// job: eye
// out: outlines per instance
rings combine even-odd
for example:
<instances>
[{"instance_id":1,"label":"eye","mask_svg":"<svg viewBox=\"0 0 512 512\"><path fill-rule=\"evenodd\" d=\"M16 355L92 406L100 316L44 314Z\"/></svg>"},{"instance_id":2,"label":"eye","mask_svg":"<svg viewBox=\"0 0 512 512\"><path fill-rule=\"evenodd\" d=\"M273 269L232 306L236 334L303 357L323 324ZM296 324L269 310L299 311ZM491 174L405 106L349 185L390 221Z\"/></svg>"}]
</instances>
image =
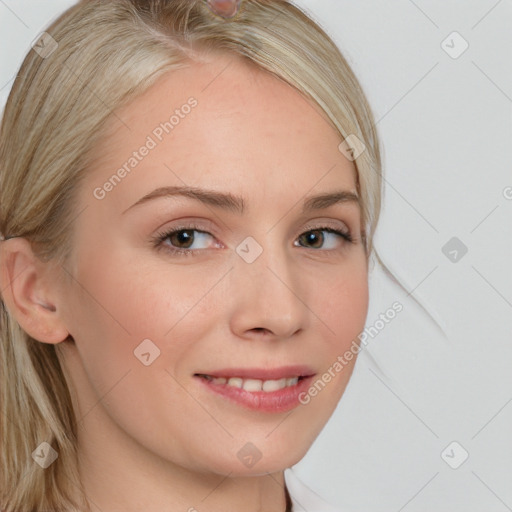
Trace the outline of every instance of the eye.
<instances>
[{"instance_id":1,"label":"eye","mask_svg":"<svg viewBox=\"0 0 512 512\"><path fill-rule=\"evenodd\" d=\"M201 249L209 249L209 239L214 239L213 235L205 231L200 230L195 227L181 227L157 234L154 240L154 245L159 249L167 250L178 255L191 255Z\"/></svg>"},{"instance_id":2,"label":"eye","mask_svg":"<svg viewBox=\"0 0 512 512\"><path fill-rule=\"evenodd\" d=\"M340 243L348 242L353 243L354 241L352 237L348 231L339 230L327 226L323 227L319 227L305 232L299 236L298 240L304 245L300 246L316 249L320 249L333 250L337 249Z\"/></svg>"},{"instance_id":3,"label":"eye","mask_svg":"<svg viewBox=\"0 0 512 512\"><path fill-rule=\"evenodd\" d=\"M181 256L191 256L196 255L203 250L211 248L222 247L222 244L216 241L213 235L197 226L183 226L159 233L154 237L153 242L154 246L159 250L165 250L174 255ZM323 226L308 230L300 235L294 245L300 247L308 248L316 250L321 249L331 251L338 249L345 243L356 243L348 230L346 231L327 226Z\"/></svg>"}]
</instances>

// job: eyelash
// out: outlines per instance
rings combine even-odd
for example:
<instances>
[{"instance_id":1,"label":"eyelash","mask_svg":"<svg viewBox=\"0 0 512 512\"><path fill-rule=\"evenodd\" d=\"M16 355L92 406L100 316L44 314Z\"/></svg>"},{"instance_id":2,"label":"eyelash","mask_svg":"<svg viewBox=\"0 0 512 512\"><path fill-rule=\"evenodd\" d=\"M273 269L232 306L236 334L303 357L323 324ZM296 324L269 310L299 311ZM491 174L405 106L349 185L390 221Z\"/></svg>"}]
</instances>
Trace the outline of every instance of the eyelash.
<instances>
[{"instance_id":1,"label":"eyelash","mask_svg":"<svg viewBox=\"0 0 512 512\"><path fill-rule=\"evenodd\" d=\"M174 255L181 256L194 256L203 250L197 249L185 249L173 248L168 246L164 246L164 242L171 236L182 231L195 231L213 236L207 231L202 229L196 225L191 225L189 226L181 226L168 231L157 233L152 240L153 245L159 250L164 250L169 252ZM344 231L327 226L320 226L316 227L309 227L298 236L317 231L323 231L339 235L344 241L344 243L357 243L348 230ZM336 250L323 250L327 252L333 252ZM322 249L312 249L318 251Z\"/></svg>"}]
</instances>

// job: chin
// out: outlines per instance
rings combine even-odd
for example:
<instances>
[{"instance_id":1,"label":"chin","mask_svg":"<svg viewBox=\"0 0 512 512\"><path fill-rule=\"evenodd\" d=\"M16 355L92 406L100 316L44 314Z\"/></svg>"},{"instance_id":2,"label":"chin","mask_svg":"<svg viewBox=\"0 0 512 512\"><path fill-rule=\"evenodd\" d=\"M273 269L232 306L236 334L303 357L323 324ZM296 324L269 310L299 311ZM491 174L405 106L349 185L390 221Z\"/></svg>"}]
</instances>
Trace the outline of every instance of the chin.
<instances>
[{"instance_id":1,"label":"chin","mask_svg":"<svg viewBox=\"0 0 512 512\"><path fill-rule=\"evenodd\" d=\"M297 436L286 436L286 432L282 431L284 435L276 436L270 435L267 439L261 437L259 442L255 436L255 442L233 442L231 447L224 450L217 450L201 457L205 461L212 472L225 475L229 473L231 477L240 476L259 476L282 471L296 464L305 456L317 434L308 436L308 439L290 439Z\"/></svg>"}]
</instances>

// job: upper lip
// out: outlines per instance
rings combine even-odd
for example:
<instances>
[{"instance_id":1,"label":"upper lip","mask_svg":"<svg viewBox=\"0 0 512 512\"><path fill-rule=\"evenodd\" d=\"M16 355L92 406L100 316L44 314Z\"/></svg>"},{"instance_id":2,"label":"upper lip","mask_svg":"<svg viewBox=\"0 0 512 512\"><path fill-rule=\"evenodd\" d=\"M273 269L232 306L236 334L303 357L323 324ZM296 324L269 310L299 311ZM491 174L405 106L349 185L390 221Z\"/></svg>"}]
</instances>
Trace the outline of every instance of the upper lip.
<instances>
[{"instance_id":1,"label":"upper lip","mask_svg":"<svg viewBox=\"0 0 512 512\"><path fill-rule=\"evenodd\" d=\"M295 365L293 366L285 366L273 368L228 368L216 370L200 372L197 372L196 375L206 375L217 378L223 377L227 378L236 377L247 379L270 380L278 380L282 378L299 377L308 377L315 374L315 373L310 367L302 365Z\"/></svg>"}]
</instances>

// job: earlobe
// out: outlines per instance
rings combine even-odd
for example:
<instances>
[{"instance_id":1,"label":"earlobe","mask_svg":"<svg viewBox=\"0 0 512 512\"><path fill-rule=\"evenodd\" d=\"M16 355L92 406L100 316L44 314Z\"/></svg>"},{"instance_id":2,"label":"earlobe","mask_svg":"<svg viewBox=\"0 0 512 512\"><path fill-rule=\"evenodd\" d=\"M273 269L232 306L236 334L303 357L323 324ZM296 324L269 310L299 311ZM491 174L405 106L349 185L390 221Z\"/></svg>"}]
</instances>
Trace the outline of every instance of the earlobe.
<instances>
[{"instance_id":1,"label":"earlobe","mask_svg":"<svg viewBox=\"0 0 512 512\"><path fill-rule=\"evenodd\" d=\"M55 304L56 294L56 289L51 287L51 267L37 258L28 240L19 237L6 240L0 243L0 284L2 297L7 309L20 325L23 330L33 338L44 343L56 344L66 339L69 334Z\"/></svg>"}]
</instances>

